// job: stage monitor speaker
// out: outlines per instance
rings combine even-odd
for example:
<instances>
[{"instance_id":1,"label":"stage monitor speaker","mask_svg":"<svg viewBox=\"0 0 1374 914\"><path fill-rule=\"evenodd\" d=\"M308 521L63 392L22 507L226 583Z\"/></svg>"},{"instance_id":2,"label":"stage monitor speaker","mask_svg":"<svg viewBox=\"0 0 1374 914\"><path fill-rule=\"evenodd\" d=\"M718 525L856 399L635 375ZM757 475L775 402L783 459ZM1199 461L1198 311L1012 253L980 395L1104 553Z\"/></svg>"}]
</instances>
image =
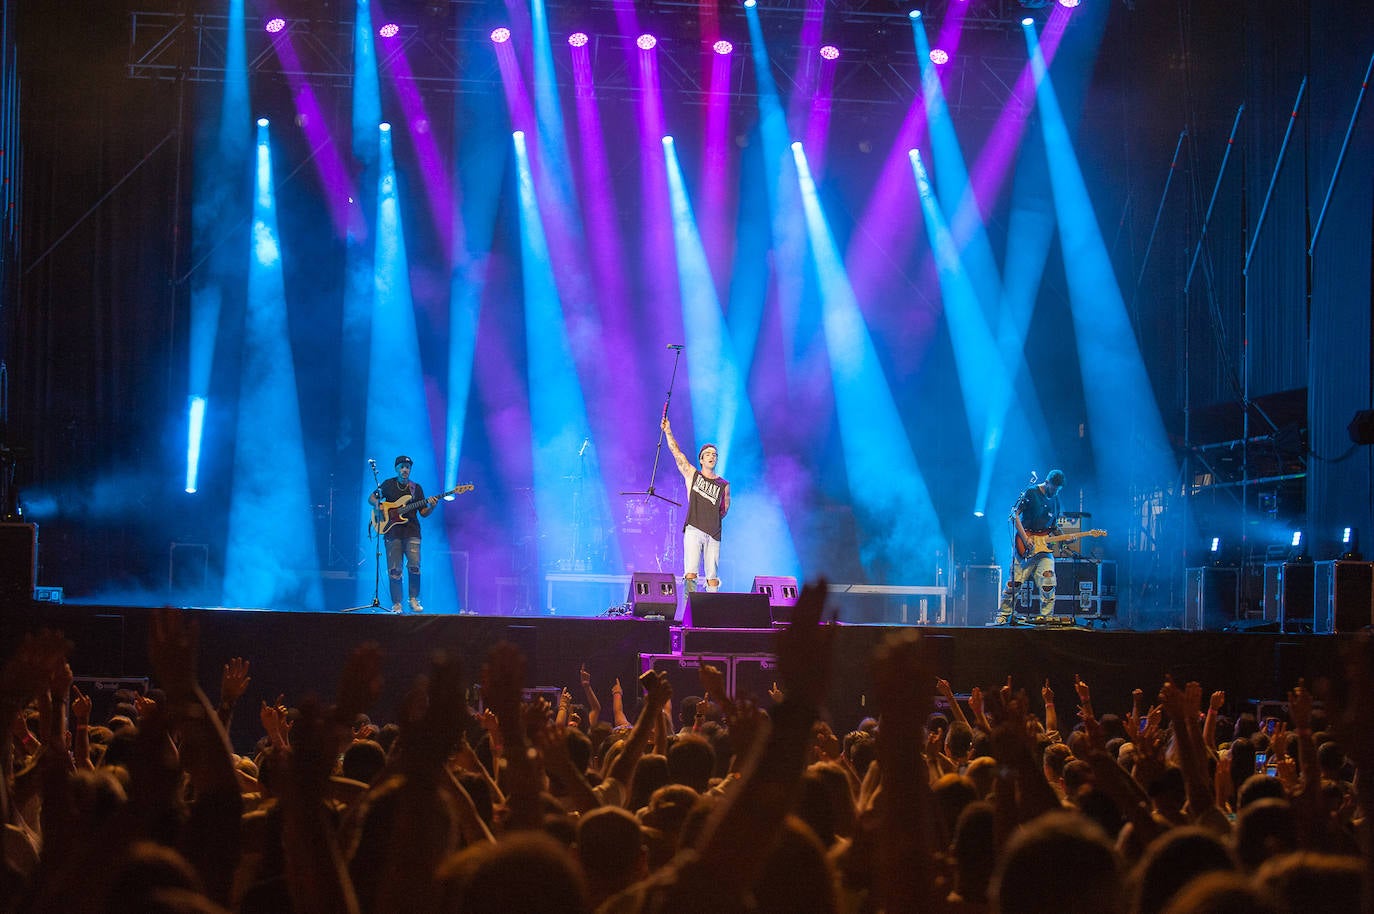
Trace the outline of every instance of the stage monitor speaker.
<instances>
[{"instance_id":1,"label":"stage monitor speaker","mask_svg":"<svg viewBox=\"0 0 1374 914\"><path fill-rule=\"evenodd\" d=\"M797 578L788 576L756 576L751 587L752 593L765 595L768 599L773 622L791 623L791 611L797 602L799 591Z\"/></svg>"},{"instance_id":2,"label":"stage monitor speaker","mask_svg":"<svg viewBox=\"0 0 1374 914\"><path fill-rule=\"evenodd\" d=\"M38 525L25 523L0 523L0 606L28 605L33 599L37 576Z\"/></svg>"},{"instance_id":3,"label":"stage monitor speaker","mask_svg":"<svg viewBox=\"0 0 1374 914\"><path fill-rule=\"evenodd\" d=\"M672 573L652 572L633 572L626 601L632 608L633 615L637 617L660 616L668 620L673 620L677 610L677 601L676 578Z\"/></svg>"},{"instance_id":4,"label":"stage monitor speaker","mask_svg":"<svg viewBox=\"0 0 1374 914\"><path fill-rule=\"evenodd\" d=\"M766 595L759 593L698 592L688 593L688 624L695 628L726 628L749 629L770 628L772 624L772 611Z\"/></svg>"}]
</instances>

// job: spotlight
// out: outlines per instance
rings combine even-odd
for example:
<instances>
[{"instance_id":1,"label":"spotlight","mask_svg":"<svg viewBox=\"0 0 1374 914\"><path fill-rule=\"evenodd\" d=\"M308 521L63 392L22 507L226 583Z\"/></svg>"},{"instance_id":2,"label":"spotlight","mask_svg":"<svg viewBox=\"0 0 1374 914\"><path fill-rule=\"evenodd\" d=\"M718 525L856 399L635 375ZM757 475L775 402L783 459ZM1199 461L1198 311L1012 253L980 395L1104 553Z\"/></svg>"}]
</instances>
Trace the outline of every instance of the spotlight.
<instances>
[{"instance_id":1,"label":"spotlight","mask_svg":"<svg viewBox=\"0 0 1374 914\"><path fill-rule=\"evenodd\" d=\"M1295 549L1299 548L1302 543L1302 530L1294 530L1292 534L1290 546Z\"/></svg>"},{"instance_id":2,"label":"spotlight","mask_svg":"<svg viewBox=\"0 0 1374 914\"><path fill-rule=\"evenodd\" d=\"M1215 556L1219 553L1221 541L1219 537L1213 537L1211 541L1210 552Z\"/></svg>"},{"instance_id":3,"label":"spotlight","mask_svg":"<svg viewBox=\"0 0 1374 914\"><path fill-rule=\"evenodd\" d=\"M390 123L386 122L379 123L379 130L384 133L390 132L392 128Z\"/></svg>"},{"instance_id":4,"label":"spotlight","mask_svg":"<svg viewBox=\"0 0 1374 914\"><path fill-rule=\"evenodd\" d=\"M799 141L795 141L790 144L790 148L795 152L799 152L803 150L803 144Z\"/></svg>"},{"instance_id":5,"label":"spotlight","mask_svg":"<svg viewBox=\"0 0 1374 914\"><path fill-rule=\"evenodd\" d=\"M666 148L674 145L674 138L670 135L666 135L661 138L662 145Z\"/></svg>"},{"instance_id":6,"label":"spotlight","mask_svg":"<svg viewBox=\"0 0 1374 914\"><path fill-rule=\"evenodd\" d=\"M275 34L283 30L286 25L285 19L280 17L275 17L266 21L264 28L268 33Z\"/></svg>"},{"instance_id":7,"label":"spotlight","mask_svg":"<svg viewBox=\"0 0 1374 914\"><path fill-rule=\"evenodd\" d=\"M929 58L932 63L938 65L943 65L949 62L950 57L947 51L940 48L934 48L929 53Z\"/></svg>"},{"instance_id":8,"label":"spotlight","mask_svg":"<svg viewBox=\"0 0 1374 914\"><path fill-rule=\"evenodd\" d=\"M508 42L511 37L510 29L506 27L499 27L490 32L490 40L494 43L500 44Z\"/></svg>"},{"instance_id":9,"label":"spotlight","mask_svg":"<svg viewBox=\"0 0 1374 914\"><path fill-rule=\"evenodd\" d=\"M912 9L908 14L909 18L913 20L919 20L922 16L922 12L918 9Z\"/></svg>"},{"instance_id":10,"label":"spotlight","mask_svg":"<svg viewBox=\"0 0 1374 914\"><path fill-rule=\"evenodd\" d=\"M722 56L731 54L734 48L732 42L722 39L717 41L713 45L713 49L715 53Z\"/></svg>"},{"instance_id":11,"label":"spotlight","mask_svg":"<svg viewBox=\"0 0 1374 914\"><path fill-rule=\"evenodd\" d=\"M517 130L512 133L513 139L517 142L523 142L525 138L525 132L522 130Z\"/></svg>"},{"instance_id":12,"label":"spotlight","mask_svg":"<svg viewBox=\"0 0 1374 914\"><path fill-rule=\"evenodd\" d=\"M1026 17L1021 20L1021 25L1024 27L1031 27L1033 24L1033 19L1030 17Z\"/></svg>"},{"instance_id":13,"label":"spotlight","mask_svg":"<svg viewBox=\"0 0 1374 914\"><path fill-rule=\"evenodd\" d=\"M985 516L985 512L981 510L975 510L973 513L975 518L982 518Z\"/></svg>"},{"instance_id":14,"label":"spotlight","mask_svg":"<svg viewBox=\"0 0 1374 914\"><path fill-rule=\"evenodd\" d=\"M743 6L748 9L752 9L756 7L756 0L744 0Z\"/></svg>"},{"instance_id":15,"label":"spotlight","mask_svg":"<svg viewBox=\"0 0 1374 914\"><path fill-rule=\"evenodd\" d=\"M1364 561L1359 544L1359 532L1357 528L1345 527L1343 531L1342 542L1344 550L1340 558L1346 561Z\"/></svg>"},{"instance_id":16,"label":"spotlight","mask_svg":"<svg viewBox=\"0 0 1374 914\"><path fill-rule=\"evenodd\" d=\"M1060 6L1071 9L1079 6L1081 0L1057 0Z\"/></svg>"},{"instance_id":17,"label":"spotlight","mask_svg":"<svg viewBox=\"0 0 1374 914\"><path fill-rule=\"evenodd\" d=\"M399 25L393 22L389 22L380 27L378 33L380 37L389 39L394 37L399 33L400 29Z\"/></svg>"},{"instance_id":18,"label":"spotlight","mask_svg":"<svg viewBox=\"0 0 1374 914\"><path fill-rule=\"evenodd\" d=\"M587 34L579 31L571 34L568 39L569 45L573 47L583 47L587 45L589 38Z\"/></svg>"},{"instance_id":19,"label":"spotlight","mask_svg":"<svg viewBox=\"0 0 1374 914\"><path fill-rule=\"evenodd\" d=\"M269 126L269 118L261 117L256 122L257 126L261 128L265 128Z\"/></svg>"},{"instance_id":20,"label":"spotlight","mask_svg":"<svg viewBox=\"0 0 1374 914\"><path fill-rule=\"evenodd\" d=\"M655 36L646 33L640 35L636 40L636 44L640 49L645 51L653 49L657 45L657 40Z\"/></svg>"},{"instance_id":21,"label":"spotlight","mask_svg":"<svg viewBox=\"0 0 1374 914\"><path fill-rule=\"evenodd\" d=\"M820 56L827 60L836 60L840 55L839 49L832 45L824 45L819 50Z\"/></svg>"}]
</instances>

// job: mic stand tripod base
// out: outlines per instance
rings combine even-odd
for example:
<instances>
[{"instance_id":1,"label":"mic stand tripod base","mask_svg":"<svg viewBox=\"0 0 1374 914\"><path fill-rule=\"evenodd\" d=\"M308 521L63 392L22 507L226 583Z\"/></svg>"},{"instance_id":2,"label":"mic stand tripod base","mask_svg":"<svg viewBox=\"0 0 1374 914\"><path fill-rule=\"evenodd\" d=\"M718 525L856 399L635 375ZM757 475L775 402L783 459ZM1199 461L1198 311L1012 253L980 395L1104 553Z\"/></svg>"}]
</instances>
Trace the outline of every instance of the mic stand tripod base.
<instances>
[{"instance_id":1,"label":"mic stand tripod base","mask_svg":"<svg viewBox=\"0 0 1374 914\"><path fill-rule=\"evenodd\" d=\"M349 607L341 609L338 612L347 613L362 612L372 610L376 610L380 611L382 607L378 599L374 598L373 602L369 604Z\"/></svg>"}]
</instances>

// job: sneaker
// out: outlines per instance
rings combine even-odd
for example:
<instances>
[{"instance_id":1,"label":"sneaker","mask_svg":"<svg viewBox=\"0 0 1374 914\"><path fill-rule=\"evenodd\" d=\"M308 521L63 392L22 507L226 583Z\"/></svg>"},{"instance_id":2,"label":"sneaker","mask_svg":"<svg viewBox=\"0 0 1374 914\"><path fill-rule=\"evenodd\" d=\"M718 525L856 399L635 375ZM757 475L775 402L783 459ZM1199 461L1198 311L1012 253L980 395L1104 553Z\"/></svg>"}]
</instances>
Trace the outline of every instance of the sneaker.
<instances>
[{"instance_id":1,"label":"sneaker","mask_svg":"<svg viewBox=\"0 0 1374 914\"><path fill-rule=\"evenodd\" d=\"M394 614L398 614L402 613L402 605L399 603L393 603L389 611Z\"/></svg>"},{"instance_id":2,"label":"sneaker","mask_svg":"<svg viewBox=\"0 0 1374 914\"><path fill-rule=\"evenodd\" d=\"M412 612L417 613L423 613L424 609L418 598L412 596L409 600L409 605Z\"/></svg>"}]
</instances>

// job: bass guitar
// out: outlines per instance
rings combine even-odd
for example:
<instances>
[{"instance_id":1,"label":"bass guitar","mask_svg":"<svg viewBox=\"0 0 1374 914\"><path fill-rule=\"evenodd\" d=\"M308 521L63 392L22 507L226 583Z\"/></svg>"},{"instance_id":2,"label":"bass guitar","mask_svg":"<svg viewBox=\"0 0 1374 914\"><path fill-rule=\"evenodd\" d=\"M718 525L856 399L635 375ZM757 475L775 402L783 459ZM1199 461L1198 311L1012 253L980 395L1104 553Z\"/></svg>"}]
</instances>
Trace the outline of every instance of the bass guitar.
<instances>
[{"instance_id":1,"label":"bass guitar","mask_svg":"<svg viewBox=\"0 0 1374 914\"><path fill-rule=\"evenodd\" d=\"M1103 537L1107 535L1106 531L1102 529L1091 530L1060 534L1027 534L1027 537L1022 537L1019 532L1014 535L1014 547L1017 559L1024 559L1026 556L1052 552L1051 545L1087 537Z\"/></svg>"},{"instance_id":2,"label":"bass guitar","mask_svg":"<svg viewBox=\"0 0 1374 914\"><path fill-rule=\"evenodd\" d=\"M393 502L382 502L374 507L372 523L372 528L379 534L384 534L392 528L400 524L408 523L412 513L425 507L429 498L412 501L412 496L407 492ZM474 490L474 484L463 484L434 497L436 501Z\"/></svg>"}]
</instances>

